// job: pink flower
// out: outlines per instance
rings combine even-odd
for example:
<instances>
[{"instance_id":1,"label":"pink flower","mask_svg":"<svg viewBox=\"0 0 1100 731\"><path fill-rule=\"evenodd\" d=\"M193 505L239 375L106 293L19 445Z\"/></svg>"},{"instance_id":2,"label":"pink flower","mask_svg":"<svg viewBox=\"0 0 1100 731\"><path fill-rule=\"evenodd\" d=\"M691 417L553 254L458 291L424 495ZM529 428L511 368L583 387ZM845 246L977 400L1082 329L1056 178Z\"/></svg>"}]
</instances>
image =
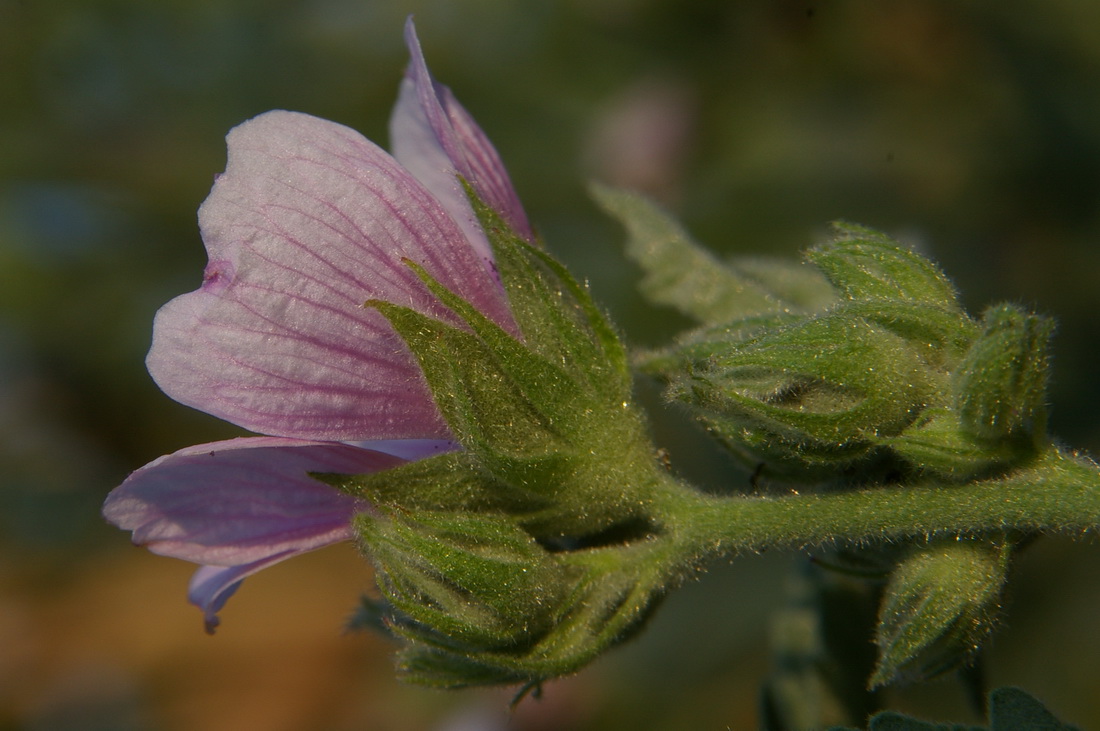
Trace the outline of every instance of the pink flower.
<instances>
[{"instance_id":1,"label":"pink flower","mask_svg":"<svg viewBox=\"0 0 1100 731\"><path fill-rule=\"evenodd\" d=\"M190 600L203 610L209 631L218 624L216 614L245 576L291 556L352 537L350 517L369 506L308 476L310 472L367 473L457 448L412 354L382 315L363 304L372 298L407 306L454 325L460 321L437 301L403 260L410 259L510 332L517 332L490 251L458 176L520 234L531 237L529 224L498 155L476 123L447 90L431 80L410 19L405 32L412 60L391 120L394 157L349 128L303 114L274 110L242 124L228 134L228 162L198 214L209 259L201 287L166 304L157 314L147 365L157 384L172 398L265 436L188 447L138 469L106 498L104 516L154 552L202 564L191 581Z\"/></svg>"}]
</instances>

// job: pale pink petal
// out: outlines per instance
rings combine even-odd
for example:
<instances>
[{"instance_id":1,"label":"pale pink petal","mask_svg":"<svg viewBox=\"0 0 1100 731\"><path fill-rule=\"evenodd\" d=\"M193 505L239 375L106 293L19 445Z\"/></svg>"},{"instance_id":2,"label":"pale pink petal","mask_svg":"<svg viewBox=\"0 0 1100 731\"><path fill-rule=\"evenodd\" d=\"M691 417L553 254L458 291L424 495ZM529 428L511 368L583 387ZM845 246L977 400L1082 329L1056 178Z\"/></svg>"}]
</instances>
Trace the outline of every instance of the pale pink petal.
<instances>
[{"instance_id":1,"label":"pale pink petal","mask_svg":"<svg viewBox=\"0 0 1100 731\"><path fill-rule=\"evenodd\" d=\"M283 553L245 565L228 567L214 566L201 566L193 575L189 585L188 601L203 610L205 630L212 635L220 622L217 614L239 587L244 578L270 566L297 555L301 551L288 551Z\"/></svg>"},{"instance_id":2,"label":"pale pink petal","mask_svg":"<svg viewBox=\"0 0 1100 731\"><path fill-rule=\"evenodd\" d=\"M266 113L235 128L228 136L228 163L198 215L209 258L202 288L172 300L158 312L147 366L160 387L174 399L254 431L280 436L322 440L445 438L450 436L413 357L379 312L362 306L369 298L383 299L452 322L454 317L430 295L403 260L411 259L505 328L515 330L502 290L450 215L426 188L382 150L348 127L302 114L279 111Z\"/></svg>"},{"instance_id":3,"label":"pale pink petal","mask_svg":"<svg viewBox=\"0 0 1100 731\"><path fill-rule=\"evenodd\" d=\"M409 440L372 440L346 443L358 447L386 453L408 461L418 460L461 449L459 443L449 440L407 439Z\"/></svg>"},{"instance_id":4,"label":"pale pink petal","mask_svg":"<svg viewBox=\"0 0 1100 731\"><path fill-rule=\"evenodd\" d=\"M478 247L486 261L492 260L489 246L456 174L465 179L485 203L499 214L521 236L533 241L530 224L499 155L485 134L448 88L433 81L426 65L411 17L406 24L405 37L412 58L390 122L391 146L395 157L432 191L460 224L471 242Z\"/></svg>"},{"instance_id":5,"label":"pale pink petal","mask_svg":"<svg viewBox=\"0 0 1100 731\"><path fill-rule=\"evenodd\" d=\"M133 532L133 541L153 552L207 565L234 567L306 551L352 538L351 519L355 512L367 509L363 502L310 477L311 472L353 474L372 473L402 464L404 460L389 454L343 444L310 442L278 438L254 437L193 446L158 459L131 474L105 501L102 514L114 525Z\"/></svg>"}]
</instances>

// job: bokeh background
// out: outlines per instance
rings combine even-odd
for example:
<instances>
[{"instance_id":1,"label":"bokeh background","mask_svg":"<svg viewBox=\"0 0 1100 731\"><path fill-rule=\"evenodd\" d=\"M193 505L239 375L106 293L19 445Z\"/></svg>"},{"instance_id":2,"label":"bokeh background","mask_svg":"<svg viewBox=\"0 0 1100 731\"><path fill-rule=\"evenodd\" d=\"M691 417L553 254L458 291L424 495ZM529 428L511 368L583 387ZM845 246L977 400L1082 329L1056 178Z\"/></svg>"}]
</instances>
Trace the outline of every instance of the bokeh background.
<instances>
[{"instance_id":1,"label":"bokeh background","mask_svg":"<svg viewBox=\"0 0 1100 731\"><path fill-rule=\"evenodd\" d=\"M793 254L824 236L828 220L846 218L885 230L925 248L953 275L975 313L994 299L1018 301L1058 318L1051 428L1068 443L1100 455L1100 384L1096 366L1100 329L1100 4L1083 1L637 0L0 0L0 729L235 729L503 729L508 691L442 693L395 682L385 639L341 632L358 596L371 588L370 571L349 546L317 552L251 578L228 606L216 637L203 635L199 613L183 601L190 565L137 550L98 517L100 501L130 470L185 445L235 436L239 430L169 401L149 380L142 363L157 306L198 284L205 259L194 215L225 159L223 136L230 127L271 107L300 110L348 124L381 142L406 57L400 34L405 16L414 12L429 63L495 139L529 211L551 248L591 285L635 345L659 344L685 323L642 302L632 289L637 273L620 255L621 232L588 201L584 185L592 177L646 191L682 217L698 238L720 252ZM768 613L781 602L791 555L739 557L672 597L643 637L522 706L510 724L517 729L752 729L758 682L768 671ZM1019 561L1004 625L989 651L990 682L1025 686L1069 722L1100 729L1100 550L1093 539L1044 538ZM677 467L718 484L724 467L698 433L659 413L654 427ZM956 684L946 681L893 693L891 704L938 719L972 722Z\"/></svg>"}]
</instances>

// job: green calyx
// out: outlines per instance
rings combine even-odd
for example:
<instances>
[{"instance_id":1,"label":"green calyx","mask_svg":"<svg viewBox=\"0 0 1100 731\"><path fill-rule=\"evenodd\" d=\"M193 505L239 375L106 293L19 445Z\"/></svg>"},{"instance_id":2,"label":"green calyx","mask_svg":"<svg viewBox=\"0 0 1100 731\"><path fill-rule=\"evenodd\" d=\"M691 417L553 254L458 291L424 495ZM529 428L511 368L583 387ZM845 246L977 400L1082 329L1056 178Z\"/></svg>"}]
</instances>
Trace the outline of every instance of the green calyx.
<instances>
[{"instance_id":1,"label":"green calyx","mask_svg":"<svg viewBox=\"0 0 1100 731\"><path fill-rule=\"evenodd\" d=\"M419 541L402 545L402 552L374 554L384 599L383 618L390 630L407 642L398 657L398 667L407 680L427 685L450 688L490 684L531 684L576 671L606 650L632 636L664 594L669 580L669 564L655 547L643 542L629 545L553 552L535 543L505 517L485 518L473 521L420 513L412 517L383 520L363 533L373 553L395 533L407 533L405 525L414 520L422 532ZM441 522L447 529L461 527L460 535L437 530Z\"/></svg>"},{"instance_id":2,"label":"green calyx","mask_svg":"<svg viewBox=\"0 0 1100 731\"><path fill-rule=\"evenodd\" d=\"M1048 343L1054 328L1050 319L1025 312L1015 306L1006 304L988 308L983 317L983 331L975 340L958 368L953 386L961 429L978 443L992 445L1014 443L1039 446L1046 434L1046 390L1049 366Z\"/></svg>"},{"instance_id":3,"label":"green calyx","mask_svg":"<svg viewBox=\"0 0 1100 731\"><path fill-rule=\"evenodd\" d=\"M616 333L592 301L586 288L574 280L562 266L540 250L516 237L493 213L478 204L478 212L493 245L496 265L521 337L515 337L440 284L419 266L410 263L428 289L466 325L454 327L407 308L383 302L368 302L385 316L416 356L439 407L455 435L475 464L505 490L536 497L537 504L525 518L525 527L538 537L581 535L601 531L620 521L644 515L644 504L658 467L641 416L632 405L631 379L624 350Z\"/></svg>"},{"instance_id":4,"label":"green calyx","mask_svg":"<svg viewBox=\"0 0 1100 731\"><path fill-rule=\"evenodd\" d=\"M440 687L538 682L577 670L604 651L631 636L683 570L677 548L660 527L644 521L627 522L603 533L578 537L533 537L530 515L553 505L551 497L510 489L478 468L476 458L464 450L414 462L388 471L360 476L323 475L324 481L370 502L375 508L356 517L357 533L374 566L382 600L366 603L359 624L383 627L406 642L397 659L400 672L409 681Z\"/></svg>"},{"instance_id":5,"label":"green calyx","mask_svg":"<svg viewBox=\"0 0 1100 731\"><path fill-rule=\"evenodd\" d=\"M506 516L460 512L382 508L380 516L362 515L357 519L357 529L377 565L379 583L392 609L395 630L405 634L419 632L471 647L486 648L513 647L545 632L552 623L554 610L571 583L571 572L559 570L543 547Z\"/></svg>"}]
</instances>

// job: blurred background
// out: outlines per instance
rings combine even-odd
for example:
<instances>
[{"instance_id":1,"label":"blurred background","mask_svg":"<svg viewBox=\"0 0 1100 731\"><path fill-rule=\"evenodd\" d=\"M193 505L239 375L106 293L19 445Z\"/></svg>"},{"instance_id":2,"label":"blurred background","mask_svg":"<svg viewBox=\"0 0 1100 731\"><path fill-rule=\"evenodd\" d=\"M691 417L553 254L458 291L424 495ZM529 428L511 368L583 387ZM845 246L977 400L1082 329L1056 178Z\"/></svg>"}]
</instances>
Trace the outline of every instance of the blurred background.
<instances>
[{"instance_id":1,"label":"blurred background","mask_svg":"<svg viewBox=\"0 0 1100 731\"><path fill-rule=\"evenodd\" d=\"M686 323L641 301L632 288L638 273L620 256L621 231L588 201L584 185L592 178L645 191L679 215L698 239L722 253L798 253L839 217L880 228L922 247L954 277L974 313L996 299L1021 302L1057 318L1051 428L1067 443L1100 455L1100 383L1095 366L1100 327L1100 5L1079 0L1005 1L710 0L0 0L0 729L272 729L503 729L509 691L434 692L397 683L385 639L341 631L358 597L372 586L369 569L347 545L311 554L251 578L228 606L217 636L204 636L198 611L184 602L191 565L139 551L98 516L102 499L129 471L182 446L238 435L240 430L174 403L158 391L143 368L154 311L172 296L198 287L205 259L194 215L225 160L224 135L233 125L270 108L293 109L340 121L385 144L387 120L404 67L403 22L413 12L432 72L450 86L496 142L532 218L555 253L590 284L635 345L659 344ZM740 557L674 595L641 638L521 706L510 727L521 729L754 729L757 686L768 671L768 613L782 602L790 554ZM1019 561L1004 625L988 651L990 682L1023 686L1069 722L1100 729L1100 550L1094 537L1041 539ZM725 466L699 434L658 413L654 429L677 466L704 483L720 483ZM892 693L890 704L940 721L974 722L955 683L945 681Z\"/></svg>"}]
</instances>

